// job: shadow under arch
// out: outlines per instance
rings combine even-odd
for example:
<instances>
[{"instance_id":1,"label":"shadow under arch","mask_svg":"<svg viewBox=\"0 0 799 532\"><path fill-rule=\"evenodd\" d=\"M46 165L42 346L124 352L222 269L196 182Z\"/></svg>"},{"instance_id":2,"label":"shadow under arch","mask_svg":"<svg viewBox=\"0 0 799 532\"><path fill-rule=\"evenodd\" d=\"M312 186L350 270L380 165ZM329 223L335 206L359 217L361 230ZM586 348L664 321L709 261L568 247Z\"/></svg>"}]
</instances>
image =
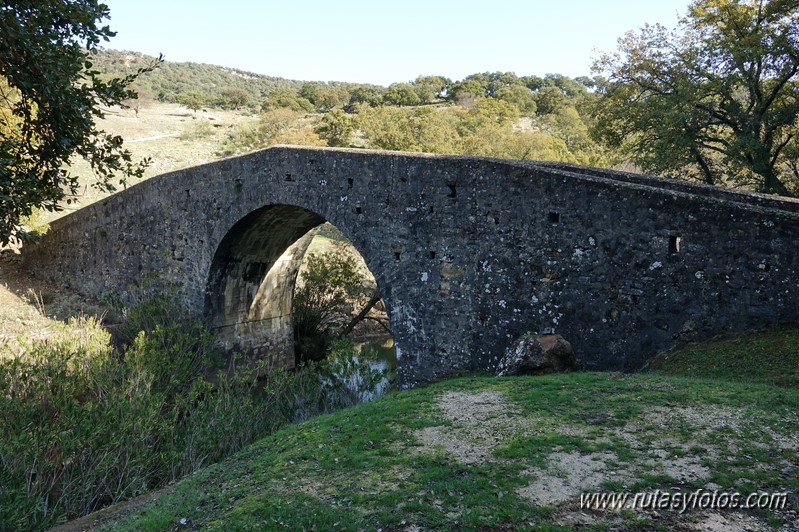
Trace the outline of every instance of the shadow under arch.
<instances>
[{"instance_id":1,"label":"shadow under arch","mask_svg":"<svg viewBox=\"0 0 799 532\"><path fill-rule=\"evenodd\" d=\"M292 308L296 279L305 254L319 227L327 221L319 214L295 205L277 204L262 207L251 212L236 222L227 232L218 246L212 260L207 279L204 307L206 322L216 334L220 347L229 352L238 351L266 361L268 369L294 367L295 353Z\"/></svg>"}]
</instances>

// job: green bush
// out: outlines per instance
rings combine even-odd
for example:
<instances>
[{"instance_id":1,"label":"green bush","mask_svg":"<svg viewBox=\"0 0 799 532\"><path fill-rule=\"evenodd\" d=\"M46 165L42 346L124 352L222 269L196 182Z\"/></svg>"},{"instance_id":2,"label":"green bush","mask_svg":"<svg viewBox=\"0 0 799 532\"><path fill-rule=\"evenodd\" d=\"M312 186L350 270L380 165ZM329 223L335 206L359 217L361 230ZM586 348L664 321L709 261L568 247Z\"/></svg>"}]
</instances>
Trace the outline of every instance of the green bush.
<instances>
[{"instance_id":1,"label":"green bush","mask_svg":"<svg viewBox=\"0 0 799 532\"><path fill-rule=\"evenodd\" d=\"M245 125L235 129L227 135L217 155L226 156L252 151L264 147L264 142L260 135L257 127L253 125Z\"/></svg>"},{"instance_id":2,"label":"green bush","mask_svg":"<svg viewBox=\"0 0 799 532\"><path fill-rule=\"evenodd\" d=\"M352 358L354 351L342 343L330 363L312 364L298 371L274 370L259 380L263 367L240 363L237 356L225 367L223 356L212 348L213 336L199 324L170 322L169 302L159 299L130 311L126 328L141 327L118 351L111 347L109 335L94 318L74 320L44 341L21 341L21 353L0 355L0 412L2 416L0 446L0 530L43 529L160 486L221 459L283 425L354 403L361 396L346 389L352 379L346 372L360 370Z\"/></svg>"},{"instance_id":3,"label":"green bush","mask_svg":"<svg viewBox=\"0 0 799 532\"><path fill-rule=\"evenodd\" d=\"M292 314L295 338L298 348L298 362L320 360L326 356L331 340L340 334L353 318L353 312L362 309L376 290L376 284L371 275L363 272L355 251L347 241L334 241L331 246L331 250L320 253L312 252L305 256L303 265L299 273L292 306Z\"/></svg>"},{"instance_id":4,"label":"green bush","mask_svg":"<svg viewBox=\"0 0 799 532\"><path fill-rule=\"evenodd\" d=\"M185 141L199 140L207 138L214 135L214 131L213 127L208 120L203 119L196 121L185 127L179 136L180 140Z\"/></svg>"}]
</instances>

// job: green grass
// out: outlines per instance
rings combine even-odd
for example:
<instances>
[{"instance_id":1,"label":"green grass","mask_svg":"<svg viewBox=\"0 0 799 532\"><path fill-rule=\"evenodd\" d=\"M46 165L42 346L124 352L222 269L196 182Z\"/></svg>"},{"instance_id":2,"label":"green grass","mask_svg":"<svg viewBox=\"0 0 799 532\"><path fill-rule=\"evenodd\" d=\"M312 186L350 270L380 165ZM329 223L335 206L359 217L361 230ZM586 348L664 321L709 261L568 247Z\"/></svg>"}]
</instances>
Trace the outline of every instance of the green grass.
<instances>
[{"instance_id":1,"label":"green grass","mask_svg":"<svg viewBox=\"0 0 799 532\"><path fill-rule=\"evenodd\" d=\"M749 382L765 382L788 387L799 387L799 328L784 328L782 329L708 341L698 344L685 346L660 356L653 361L651 369L663 375L676 375L726 379Z\"/></svg>"},{"instance_id":2,"label":"green grass","mask_svg":"<svg viewBox=\"0 0 799 532\"><path fill-rule=\"evenodd\" d=\"M562 507L534 505L516 492L532 481L525 469L546 467L558 453L615 453L614 468L636 470L637 475L604 485L615 490L669 489L679 485L690 490L712 481L724 489L799 490L799 479L782 474L787 464L797 467L797 448L782 448L778 440L796 436L795 417L799 409L799 390L752 384L642 374L584 373L541 377L499 379L488 377L455 379L419 389L395 393L375 401L283 429L221 463L205 469L179 483L170 493L122 518L105 523L109 530L159 530L177 527L183 518L192 529L247 529L402 530L414 524L422 529L522 529L567 530L560 513L573 508L569 502ZM457 433L460 421L444 417L436 402L443 394L497 392L511 404L513 423L531 421L530 430L507 429L486 461L464 465L443 449L423 446L418 431L427 427L442 427L458 438L470 438L469 430ZM615 435L632 423L642 423L656 412L702 411L707 408L740 415L735 431L690 427L652 422L651 427L629 432L637 437L649 432L653 442L669 442L675 457L691 457L708 465L708 479L681 484L663 471L649 470L643 457L650 444L637 445ZM654 520L649 514L625 513L596 513L590 529L672 528L680 517L666 512ZM756 515L774 525L783 518L764 512ZM558 427L581 431L579 436L558 433Z\"/></svg>"}]
</instances>

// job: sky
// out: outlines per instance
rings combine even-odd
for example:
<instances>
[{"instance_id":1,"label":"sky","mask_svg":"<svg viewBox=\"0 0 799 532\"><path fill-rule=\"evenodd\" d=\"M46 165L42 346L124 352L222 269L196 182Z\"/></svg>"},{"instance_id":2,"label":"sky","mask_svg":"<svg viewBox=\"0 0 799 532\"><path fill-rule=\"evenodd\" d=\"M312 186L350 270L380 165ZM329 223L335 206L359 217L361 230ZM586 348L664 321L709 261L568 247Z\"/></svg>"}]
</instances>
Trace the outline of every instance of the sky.
<instances>
[{"instance_id":1,"label":"sky","mask_svg":"<svg viewBox=\"0 0 799 532\"><path fill-rule=\"evenodd\" d=\"M361 0L104 0L110 10L110 27L118 34L104 47L156 55L163 53L167 61L207 63L268 75L308 81L342 81L383 85L414 80L418 75L442 75L457 81L477 72L511 71L520 76L557 73L572 77L591 75L591 63L602 52L614 52L618 37L647 23L675 27L679 15L685 15L690 0L408 0L397 1Z\"/></svg>"}]
</instances>

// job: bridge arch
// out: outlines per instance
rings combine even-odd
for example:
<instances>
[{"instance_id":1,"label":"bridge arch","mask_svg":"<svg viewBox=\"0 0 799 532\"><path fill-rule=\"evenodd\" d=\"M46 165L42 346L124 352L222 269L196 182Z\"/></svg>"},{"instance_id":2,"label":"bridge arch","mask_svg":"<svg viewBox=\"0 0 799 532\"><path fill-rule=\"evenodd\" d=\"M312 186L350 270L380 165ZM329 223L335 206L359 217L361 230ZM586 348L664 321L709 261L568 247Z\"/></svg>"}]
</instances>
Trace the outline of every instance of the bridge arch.
<instances>
[{"instance_id":1,"label":"bridge arch","mask_svg":"<svg viewBox=\"0 0 799 532\"><path fill-rule=\"evenodd\" d=\"M217 247L209 268L204 307L205 320L215 333L220 344L228 351L241 351L267 361L270 367L293 367L295 357L292 312L295 285L303 259L319 227L327 221L323 216L300 206L284 204L270 204L251 211L232 225ZM389 304L384 298L387 309Z\"/></svg>"}]
</instances>

